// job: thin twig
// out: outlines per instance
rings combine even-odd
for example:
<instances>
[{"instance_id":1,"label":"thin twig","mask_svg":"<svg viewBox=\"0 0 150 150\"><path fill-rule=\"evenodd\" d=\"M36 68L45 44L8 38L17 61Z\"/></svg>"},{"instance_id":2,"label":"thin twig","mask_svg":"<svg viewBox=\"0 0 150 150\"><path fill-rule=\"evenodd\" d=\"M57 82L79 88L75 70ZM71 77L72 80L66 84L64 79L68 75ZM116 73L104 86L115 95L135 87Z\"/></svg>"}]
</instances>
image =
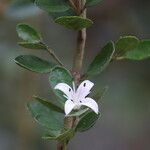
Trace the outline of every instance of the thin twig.
<instances>
[{"instance_id":1,"label":"thin twig","mask_svg":"<svg viewBox=\"0 0 150 150\"><path fill-rule=\"evenodd\" d=\"M78 31L77 40L77 45L74 57L73 68L72 70L75 72L79 73L82 67L83 60L84 54L85 45L86 41L86 30L85 28L83 29ZM86 9L84 9L83 14L82 12L81 17L86 18ZM83 8L85 4L85 0L82 0L82 4L81 4L80 8L82 11L82 7Z\"/></svg>"},{"instance_id":2,"label":"thin twig","mask_svg":"<svg viewBox=\"0 0 150 150\"><path fill-rule=\"evenodd\" d=\"M80 71L82 67L83 60L84 54L85 45L86 39L86 29L81 29L83 30L78 31L77 44L76 52L75 53L73 67L73 71L77 72L81 72Z\"/></svg>"},{"instance_id":3,"label":"thin twig","mask_svg":"<svg viewBox=\"0 0 150 150\"><path fill-rule=\"evenodd\" d=\"M80 80L80 72L82 68L84 53L85 46L86 40L86 29L83 29L78 31L77 40L77 46L75 52L73 63L72 72L72 74L76 83L78 83ZM85 1L87 0L75 0L74 3L77 9L80 14L81 17L86 18L86 9L83 10L83 9L85 5ZM69 117L65 118L64 122L64 126L69 129L73 128L77 119L76 117ZM67 150L67 145L69 141L67 140L62 143L58 143L58 145L57 150ZM81 13L82 11L82 15Z\"/></svg>"},{"instance_id":4,"label":"thin twig","mask_svg":"<svg viewBox=\"0 0 150 150\"><path fill-rule=\"evenodd\" d=\"M84 5L81 11L81 15L85 10L86 8L86 5Z\"/></svg>"},{"instance_id":5,"label":"thin twig","mask_svg":"<svg viewBox=\"0 0 150 150\"><path fill-rule=\"evenodd\" d=\"M78 11L76 6L72 0L69 0L70 5L74 11L78 14Z\"/></svg>"},{"instance_id":6,"label":"thin twig","mask_svg":"<svg viewBox=\"0 0 150 150\"><path fill-rule=\"evenodd\" d=\"M62 62L60 60L56 55L52 49L47 46L46 47L47 52L51 55L56 62L58 62L59 65L64 66Z\"/></svg>"},{"instance_id":7,"label":"thin twig","mask_svg":"<svg viewBox=\"0 0 150 150\"><path fill-rule=\"evenodd\" d=\"M58 142L57 146L57 150L67 150L67 143L62 141L63 142Z\"/></svg>"}]
</instances>

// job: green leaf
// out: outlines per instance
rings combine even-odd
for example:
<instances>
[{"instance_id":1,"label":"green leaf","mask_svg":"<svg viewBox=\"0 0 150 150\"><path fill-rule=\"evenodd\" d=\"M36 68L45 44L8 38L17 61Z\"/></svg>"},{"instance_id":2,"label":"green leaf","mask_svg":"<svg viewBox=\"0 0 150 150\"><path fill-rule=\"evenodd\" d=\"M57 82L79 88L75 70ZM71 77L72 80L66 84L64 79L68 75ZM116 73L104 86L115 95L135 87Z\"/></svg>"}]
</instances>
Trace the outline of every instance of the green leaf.
<instances>
[{"instance_id":1,"label":"green leaf","mask_svg":"<svg viewBox=\"0 0 150 150\"><path fill-rule=\"evenodd\" d=\"M74 130L70 129L68 130L67 130L62 133L60 133L56 136L50 134L46 134L45 136L41 137L46 140L56 140L61 141L65 140L70 139L74 136Z\"/></svg>"},{"instance_id":2,"label":"green leaf","mask_svg":"<svg viewBox=\"0 0 150 150\"><path fill-rule=\"evenodd\" d=\"M54 21L57 23L66 27L67 28L77 30L81 30L81 29L90 27L93 23L90 19L85 19L81 17L77 16L61 16L63 17L59 17Z\"/></svg>"},{"instance_id":3,"label":"green leaf","mask_svg":"<svg viewBox=\"0 0 150 150\"><path fill-rule=\"evenodd\" d=\"M59 83L65 83L71 86L72 86L72 77L68 70L64 69L66 68L60 67L57 67L53 68L50 74L49 81L52 88L54 89L55 86ZM59 99L58 100L60 103L61 104L64 106L64 104L66 100L67 99L63 97L64 93L62 93L62 92L58 90L54 90L54 92L58 97Z\"/></svg>"},{"instance_id":4,"label":"green leaf","mask_svg":"<svg viewBox=\"0 0 150 150\"><path fill-rule=\"evenodd\" d=\"M65 0L36 0L35 3L38 7L49 13L50 12L62 12L66 11L70 8L68 2Z\"/></svg>"},{"instance_id":5,"label":"green leaf","mask_svg":"<svg viewBox=\"0 0 150 150\"><path fill-rule=\"evenodd\" d=\"M101 90L97 91L95 95L94 93L94 96L91 97L97 102L99 102L102 98L103 100L104 95L107 93L108 89L107 85L106 87L105 87Z\"/></svg>"},{"instance_id":6,"label":"green leaf","mask_svg":"<svg viewBox=\"0 0 150 150\"><path fill-rule=\"evenodd\" d=\"M47 73L51 72L52 68L56 66L54 63L51 63L38 57L31 55L21 55L15 58L16 65L17 64L22 67L33 72L40 73Z\"/></svg>"},{"instance_id":7,"label":"green leaf","mask_svg":"<svg viewBox=\"0 0 150 150\"><path fill-rule=\"evenodd\" d=\"M76 131L83 132L89 129L94 126L94 125L98 119L100 115L100 114L101 113L97 114L93 112L89 112L81 118L76 127Z\"/></svg>"},{"instance_id":8,"label":"green leaf","mask_svg":"<svg viewBox=\"0 0 150 150\"><path fill-rule=\"evenodd\" d=\"M19 45L25 48L32 49L44 49L45 51L46 47L43 43L38 43L40 42L36 43L24 42L18 42Z\"/></svg>"},{"instance_id":9,"label":"green leaf","mask_svg":"<svg viewBox=\"0 0 150 150\"><path fill-rule=\"evenodd\" d=\"M103 0L86 0L86 6L91 6L96 5L102 1Z\"/></svg>"},{"instance_id":10,"label":"green leaf","mask_svg":"<svg viewBox=\"0 0 150 150\"><path fill-rule=\"evenodd\" d=\"M35 120L37 122L42 126L45 128L43 129L61 131L63 127L63 119L61 119L60 113L55 112L53 111L49 108L41 103L37 101L30 101L32 102L28 102L27 107L30 112L31 112L32 116Z\"/></svg>"},{"instance_id":11,"label":"green leaf","mask_svg":"<svg viewBox=\"0 0 150 150\"><path fill-rule=\"evenodd\" d=\"M141 41L136 48L135 47L132 51L128 51L124 56L121 57L128 59L135 60L141 60L146 59L150 57L150 41L148 40L143 40L145 41Z\"/></svg>"},{"instance_id":12,"label":"green leaf","mask_svg":"<svg viewBox=\"0 0 150 150\"><path fill-rule=\"evenodd\" d=\"M99 74L107 67L111 60L113 56L115 50L114 45L114 43L112 42L110 42L106 44L98 54L88 68L87 72L85 76L88 75L86 76L91 76Z\"/></svg>"},{"instance_id":13,"label":"green leaf","mask_svg":"<svg viewBox=\"0 0 150 150\"><path fill-rule=\"evenodd\" d=\"M37 0L29 0L33 3Z\"/></svg>"},{"instance_id":14,"label":"green leaf","mask_svg":"<svg viewBox=\"0 0 150 150\"><path fill-rule=\"evenodd\" d=\"M120 37L120 39L116 42L115 47L117 53L122 53L122 54L127 51L133 50L138 44L139 43L139 39L134 36L122 36L124 37Z\"/></svg>"},{"instance_id":15,"label":"green leaf","mask_svg":"<svg viewBox=\"0 0 150 150\"><path fill-rule=\"evenodd\" d=\"M25 41L31 43L39 43L42 39L40 34L32 27L26 24L18 24L16 28L17 32L19 37Z\"/></svg>"},{"instance_id":16,"label":"green leaf","mask_svg":"<svg viewBox=\"0 0 150 150\"><path fill-rule=\"evenodd\" d=\"M52 13L52 12L48 14L54 19L54 20L58 18L58 17L67 16L75 16L77 14L71 9L68 10L64 12L60 12Z\"/></svg>"},{"instance_id":17,"label":"green leaf","mask_svg":"<svg viewBox=\"0 0 150 150\"><path fill-rule=\"evenodd\" d=\"M64 110L62 109L58 106L49 101L37 96L33 96L33 98L34 98L38 101L45 106L46 106L52 110L60 113L64 113Z\"/></svg>"}]
</instances>

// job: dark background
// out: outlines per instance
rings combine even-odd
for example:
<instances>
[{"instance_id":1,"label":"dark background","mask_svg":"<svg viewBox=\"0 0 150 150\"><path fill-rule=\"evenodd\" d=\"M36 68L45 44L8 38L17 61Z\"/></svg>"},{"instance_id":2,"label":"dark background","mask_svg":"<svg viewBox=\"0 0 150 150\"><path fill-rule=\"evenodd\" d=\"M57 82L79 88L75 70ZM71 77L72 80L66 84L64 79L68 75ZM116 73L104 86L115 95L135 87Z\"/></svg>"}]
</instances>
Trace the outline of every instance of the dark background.
<instances>
[{"instance_id":1,"label":"dark background","mask_svg":"<svg viewBox=\"0 0 150 150\"><path fill-rule=\"evenodd\" d=\"M25 70L17 66L14 62L14 58L20 54L26 54L30 53L49 59L46 54L40 51L31 51L23 49L17 45L18 38L15 29L17 23L23 22L28 23L35 27L40 31L47 42L64 62L66 66L70 69L72 65L73 52L75 48L76 32L64 28L54 23L46 13L40 11L36 8L33 8L21 10L10 10L10 1L6 0L0 0L0 98L0 150L54 150L55 142L44 141L41 139L42 133L27 111L25 107L26 102L30 100L33 94L42 96L50 99L50 86L48 82L48 75L39 75ZM125 60L112 63L102 74L90 80L96 83L96 89L109 86L109 90L101 102L100 109L101 109L102 117L92 129L85 133L79 134L72 140L69 146L69 150L149 150L150 148L150 95L150 61L148 60L138 62ZM104 0L99 6L88 8L88 17L93 20L95 24L90 28L88 30L88 36L86 48L86 52L84 62L84 68L91 62L95 55L104 44L110 40L116 41L121 35L134 35L142 39L150 39L150 0Z\"/></svg>"}]
</instances>

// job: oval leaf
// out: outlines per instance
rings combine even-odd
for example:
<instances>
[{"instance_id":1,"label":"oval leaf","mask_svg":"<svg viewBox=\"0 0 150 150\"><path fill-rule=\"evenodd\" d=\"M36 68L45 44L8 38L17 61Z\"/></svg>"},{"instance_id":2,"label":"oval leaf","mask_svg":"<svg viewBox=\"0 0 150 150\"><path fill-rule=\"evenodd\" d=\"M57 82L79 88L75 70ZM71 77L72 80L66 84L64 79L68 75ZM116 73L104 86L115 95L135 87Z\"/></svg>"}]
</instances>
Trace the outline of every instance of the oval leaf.
<instances>
[{"instance_id":1,"label":"oval leaf","mask_svg":"<svg viewBox=\"0 0 150 150\"><path fill-rule=\"evenodd\" d=\"M101 113L97 114L93 112L89 112L81 118L76 127L76 131L83 132L89 129L94 126L94 125L98 119L100 115L100 114Z\"/></svg>"},{"instance_id":2,"label":"oval leaf","mask_svg":"<svg viewBox=\"0 0 150 150\"><path fill-rule=\"evenodd\" d=\"M46 106L52 110L60 113L64 113L64 110L62 109L58 106L49 101L37 96L33 96L34 100L35 99L45 106Z\"/></svg>"},{"instance_id":3,"label":"oval leaf","mask_svg":"<svg viewBox=\"0 0 150 150\"><path fill-rule=\"evenodd\" d=\"M67 28L77 30L81 30L81 29L90 27L93 23L90 19L85 19L81 17L77 16L62 16L64 17L59 17L54 21L57 23L66 27Z\"/></svg>"},{"instance_id":4,"label":"oval leaf","mask_svg":"<svg viewBox=\"0 0 150 150\"><path fill-rule=\"evenodd\" d=\"M16 58L15 59L16 64L17 64L22 67L33 72L40 73L47 73L51 72L52 68L56 66L54 63L51 63L38 57L31 55L21 55Z\"/></svg>"},{"instance_id":5,"label":"oval leaf","mask_svg":"<svg viewBox=\"0 0 150 150\"><path fill-rule=\"evenodd\" d=\"M92 97L95 101L96 99L96 102L98 102L103 99L104 95L107 93L108 89L107 85L106 88L105 86L102 90L98 90Z\"/></svg>"},{"instance_id":6,"label":"oval leaf","mask_svg":"<svg viewBox=\"0 0 150 150\"><path fill-rule=\"evenodd\" d=\"M114 44L113 42L109 42L109 43L105 45L95 58L88 68L88 70L86 74L88 76L96 75L101 73L108 65L112 58L115 51Z\"/></svg>"},{"instance_id":7,"label":"oval leaf","mask_svg":"<svg viewBox=\"0 0 150 150\"><path fill-rule=\"evenodd\" d=\"M36 0L35 3L38 7L49 13L50 12L62 12L66 11L70 8L67 1L65 0Z\"/></svg>"},{"instance_id":8,"label":"oval leaf","mask_svg":"<svg viewBox=\"0 0 150 150\"><path fill-rule=\"evenodd\" d=\"M43 43L38 43L40 42L36 43L24 42L18 42L19 45L25 48L32 49L44 49L45 51L46 47Z\"/></svg>"},{"instance_id":9,"label":"oval leaf","mask_svg":"<svg viewBox=\"0 0 150 150\"><path fill-rule=\"evenodd\" d=\"M72 86L72 77L68 70L64 69L66 68L60 67L57 67L53 68L50 74L49 81L52 88L54 89L55 86L59 83L65 83L71 86ZM64 106L64 104L66 100L67 99L63 97L64 93L62 93L62 92L58 90L54 90L54 92L58 97L59 99L58 100L60 103L61 104Z\"/></svg>"},{"instance_id":10,"label":"oval leaf","mask_svg":"<svg viewBox=\"0 0 150 150\"><path fill-rule=\"evenodd\" d=\"M141 60L146 59L150 57L150 41L146 40L142 41L141 41L136 48L135 47L132 51L128 51L125 55L124 57L123 55L124 58L134 60Z\"/></svg>"},{"instance_id":11,"label":"oval leaf","mask_svg":"<svg viewBox=\"0 0 150 150\"><path fill-rule=\"evenodd\" d=\"M60 119L61 116L59 115L61 114L53 111L52 110L41 103L37 101L32 101L28 103L27 106L28 110L31 112L32 116L35 120L36 121L41 125L45 128L43 129L47 128L49 130L59 130L61 131L63 127L63 119Z\"/></svg>"},{"instance_id":12,"label":"oval leaf","mask_svg":"<svg viewBox=\"0 0 150 150\"><path fill-rule=\"evenodd\" d=\"M77 14L71 9L70 9L64 12L54 12L56 13L50 12L49 14L54 20L58 18L58 17L67 16L73 16Z\"/></svg>"},{"instance_id":13,"label":"oval leaf","mask_svg":"<svg viewBox=\"0 0 150 150\"><path fill-rule=\"evenodd\" d=\"M25 41L27 41L31 43L37 43L41 41L42 39L40 33L39 33L32 27L26 24L18 24L16 28L17 32L19 37Z\"/></svg>"},{"instance_id":14,"label":"oval leaf","mask_svg":"<svg viewBox=\"0 0 150 150\"><path fill-rule=\"evenodd\" d=\"M102 1L103 0L86 0L86 6L91 6L96 5Z\"/></svg>"},{"instance_id":15,"label":"oval leaf","mask_svg":"<svg viewBox=\"0 0 150 150\"><path fill-rule=\"evenodd\" d=\"M125 37L120 37L120 39L116 42L115 47L117 53L122 53L122 54L127 51L133 50L138 44L139 43L139 39L134 36L123 36Z\"/></svg>"}]
</instances>

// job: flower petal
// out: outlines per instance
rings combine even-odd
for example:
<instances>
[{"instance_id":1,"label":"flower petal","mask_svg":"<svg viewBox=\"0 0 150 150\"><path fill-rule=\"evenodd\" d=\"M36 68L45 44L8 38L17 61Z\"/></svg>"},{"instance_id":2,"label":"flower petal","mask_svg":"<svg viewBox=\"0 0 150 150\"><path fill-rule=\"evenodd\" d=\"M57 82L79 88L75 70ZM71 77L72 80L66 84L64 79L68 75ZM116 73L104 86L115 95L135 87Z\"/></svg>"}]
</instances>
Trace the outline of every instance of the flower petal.
<instances>
[{"instance_id":1,"label":"flower petal","mask_svg":"<svg viewBox=\"0 0 150 150\"><path fill-rule=\"evenodd\" d=\"M54 88L55 89L57 89L63 92L68 98L68 99L72 99L74 91L73 93L73 91L71 87L65 83L61 83L57 84Z\"/></svg>"},{"instance_id":2,"label":"flower petal","mask_svg":"<svg viewBox=\"0 0 150 150\"><path fill-rule=\"evenodd\" d=\"M90 108L91 108L97 115L99 111L98 108L98 104L91 98L88 97L82 100L82 105L86 106Z\"/></svg>"},{"instance_id":3,"label":"flower petal","mask_svg":"<svg viewBox=\"0 0 150 150\"><path fill-rule=\"evenodd\" d=\"M65 109L64 107L65 113L67 116L72 110L75 106L75 105L71 100L67 100L65 103Z\"/></svg>"},{"instance_id":4,"label":"flower petal","mask_svg":"<svg viewBox=\"0 0 150 150\"><path fill-rule=\"evenodd\" d=\"M90 92L91 89L94 85L94 83L90 82L92 81L86 80L82 82L79 86L76 92L78 98L82 98L81 99L86 97Z\"/></svg>"}]
</instances>

